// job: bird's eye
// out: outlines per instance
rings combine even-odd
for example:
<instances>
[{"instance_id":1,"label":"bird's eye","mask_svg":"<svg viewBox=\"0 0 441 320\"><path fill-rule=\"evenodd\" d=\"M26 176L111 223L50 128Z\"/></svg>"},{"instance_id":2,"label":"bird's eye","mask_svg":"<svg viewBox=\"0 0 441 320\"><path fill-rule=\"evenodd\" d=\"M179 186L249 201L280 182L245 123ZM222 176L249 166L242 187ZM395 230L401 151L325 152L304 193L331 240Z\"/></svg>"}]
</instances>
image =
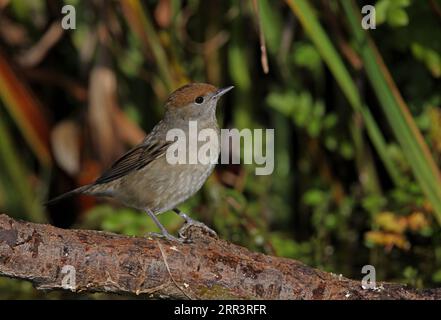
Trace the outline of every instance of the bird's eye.
<instances>
[{"instance_id":1,"label":"bird's eye","mask_svg":"<svg viewBox=\"0 0 441 320\"><path fill-rule=\"evenodd\" d=\"M195 101L196 104L202 104L204 100L205 99L201 96L200 96L196 98Z\"/></svg>"}]
</instances>

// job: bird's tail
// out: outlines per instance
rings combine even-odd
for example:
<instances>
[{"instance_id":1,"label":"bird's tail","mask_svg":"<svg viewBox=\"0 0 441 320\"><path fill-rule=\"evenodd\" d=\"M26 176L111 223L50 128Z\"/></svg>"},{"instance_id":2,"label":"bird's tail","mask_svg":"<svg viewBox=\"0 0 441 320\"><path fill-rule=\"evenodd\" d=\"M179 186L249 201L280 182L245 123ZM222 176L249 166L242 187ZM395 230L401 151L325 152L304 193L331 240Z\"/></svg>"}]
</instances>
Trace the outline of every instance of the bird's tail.
<instances>
[{"instance_id":1,"label":"bird's tail","mask_svg":"<svg viewBox=\"0 0 441 320\"><path fill-rule=\"evenodd\" d=\"M87 191L93 186L91 185L87 185L80 187L65 193L58 196L46 202L44 205L48 206L56 203L59 202L59 201L77 194L83 193L87 193Z\"/></svg>"}]
</instances>

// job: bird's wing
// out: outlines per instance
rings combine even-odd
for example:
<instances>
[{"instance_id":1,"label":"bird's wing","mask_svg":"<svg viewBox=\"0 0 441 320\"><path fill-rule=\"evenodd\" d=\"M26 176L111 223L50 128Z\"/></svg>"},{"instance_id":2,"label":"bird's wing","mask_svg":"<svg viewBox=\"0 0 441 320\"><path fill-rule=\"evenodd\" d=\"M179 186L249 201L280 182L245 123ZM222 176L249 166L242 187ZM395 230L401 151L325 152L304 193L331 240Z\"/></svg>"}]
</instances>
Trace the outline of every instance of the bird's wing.
<instances>
[{"instance_id":1,"label":"bird's wing","mask_svg":"<svg viewBox=\"0 0 441 320\"><path fill-rule=\"evenodd\" d=\"M124 176L135 170L139 170L165 154L168 146L175 142L171 141L156 141L148 137L144 142L130 150L120 158L106 171L96 180L95 184L100 184L109 182Z\"/></svg>"}]
</instances>

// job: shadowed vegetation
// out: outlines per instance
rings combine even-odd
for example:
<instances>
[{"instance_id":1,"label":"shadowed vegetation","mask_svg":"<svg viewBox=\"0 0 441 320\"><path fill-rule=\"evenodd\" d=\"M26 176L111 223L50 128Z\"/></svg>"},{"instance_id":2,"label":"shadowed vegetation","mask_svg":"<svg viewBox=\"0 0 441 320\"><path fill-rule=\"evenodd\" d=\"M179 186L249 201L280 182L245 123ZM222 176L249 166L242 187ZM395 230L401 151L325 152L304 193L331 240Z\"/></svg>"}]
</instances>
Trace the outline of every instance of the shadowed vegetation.
<instances>
[{"instance_id":1,"label":"shadowed vegetation","mask_svg":"<svg viewBox=\"0 0 441 320\"><path fill-rule=\"evenodd\" d=\"M153 222L144 214L103 199L76 197L46 209L42 204L48 199L83 184L89 183L129 148L142 140L163 114L163 103L171 91L188 82L206 82L221 87L232 85L236 88L223 98L217 111L221 128L275 128L275 171L269 176L255 176L255 165L219 165L200 192L181 206L181 210L211 226L223 238L255 251L297 259L310 265L355 279L362 279L362 265L374 264L378 280L408 283L418 288L441 287L441 80L441 1L397 0L360 1L344 0L255 0L230 1L174 0L81 1L77 0L0 0L0 212L35 222L49 222L60 227L90 228L134 235L157 231ZM0 279L0 298L47 297L23 282ZM361 29L361 6L374 3L376 10L376 30ZM61 7L71 4L76 10L76 30L63 30ZM159 218L170 231L177 232L183 221L174 213L165 213ZM66 297L64 293L51 293L50 298Z\"/></svg>"}]
</instances>

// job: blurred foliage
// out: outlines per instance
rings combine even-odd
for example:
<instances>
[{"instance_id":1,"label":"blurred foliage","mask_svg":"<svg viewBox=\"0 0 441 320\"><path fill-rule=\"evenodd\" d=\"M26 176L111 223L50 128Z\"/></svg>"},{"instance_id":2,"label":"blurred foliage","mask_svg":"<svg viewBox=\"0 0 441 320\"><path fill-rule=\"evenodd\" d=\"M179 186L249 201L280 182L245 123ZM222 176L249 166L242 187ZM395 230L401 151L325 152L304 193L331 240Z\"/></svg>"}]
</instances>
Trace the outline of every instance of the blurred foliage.
<instances>
[{"instance_id":1,"label":"blurred foliage","mask_svg":"<svg viewBox=\"0 0 441 320\"><path fill-rule=\"evenodd\" d=\"M406 26L409 22L409 18L407 14L406 9L410 4L411 0L380 0L375 4L376 14L376 21L379 26L386 21L391 27L397 27Z\"/></svg>"},{"instance_id":2,"label":"blurred foliage","mask_svg":"<svg viewBox=\"0 0 441 320\"><path fill-rule=\"evenodd\" d=\"M255 176L253 165L219 165L200 192L181 206L181 210L213 227L223 238L264 253L298 259L313 266L361 280L361 267L368 264L375 265L378 280L404 282L417 287L441 286L441 228L436 219L436 209L424 186L431 185L429 192L436 195L436 174L429 178L427 172L436 172L441 163L441 39L438 32L441 22L441 1L375 0L377 29L369 31L370 40L379 49L375 61L367 61L367 50L357 40L365 35L354 29L354 18L340 1L283 1L259 0L259 16L268 52L269 74L265 75L262 69L257 17L251 1L153 0L103 1L56 0L38 1L6 0L0 9L0 212L33 221L49 221L56 226L95 229L142 236L157 229L145 214L106 200L79 196L47 209L41 205L46 199L93 180L126 149L140 141L163 115L162 105L170 91L189 81L202 81L220 86L234 85L235 89L221 101L218 118L222 128L275 128L275 170L271 176ZM70 298L68 294L52 293L48 296L33 290L29 284L16 280L0 279L0 298ZM61 9L67 3L76 8L76 30L57 30L62 17ZM171 211L158 217L170 231L177 232L183 221ZM395 93L390 83L378 85L389 72L404 101L383 100ZM399 107L409 112L409 118L395 126L401 115ZM425 179L416 179L416 166L423 170ZM417 147L406 150L407 140L415 140ZM420 152L427 143L429 153ZM358 1L359 8L370 1ZM47 146L51 148L51 158L47 157ZM429 168L432 160L436 168Z\"/></svg>"}]
</instances>

